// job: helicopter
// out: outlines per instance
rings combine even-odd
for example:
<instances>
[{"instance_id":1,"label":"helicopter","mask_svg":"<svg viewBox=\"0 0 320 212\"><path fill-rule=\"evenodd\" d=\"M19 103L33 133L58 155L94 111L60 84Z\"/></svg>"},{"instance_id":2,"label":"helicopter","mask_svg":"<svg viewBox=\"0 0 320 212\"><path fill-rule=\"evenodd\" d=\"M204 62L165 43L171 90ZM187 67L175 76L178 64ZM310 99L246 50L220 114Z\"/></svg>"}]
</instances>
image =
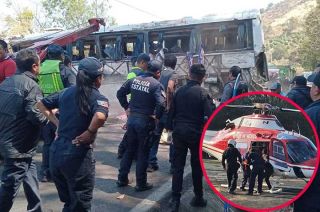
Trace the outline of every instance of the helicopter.
<instances>
[{"instance_id":1,"label":"helicopter","mask_svg":"<svg viewBox=\"0 0 320 212\"><path fill-rule=\"evenodd\" d=\"M280 111L287 112L302 112L298 110L286 108L282 108L265 103L256 103L252 105L228 105L225 107L254 109L254 114L242 116L231 121L229 120L226 121L226 127L216 133L212 131L207 131L204 138L202 150L210 156L215 158L221 161L223 152L227 149L229 140L231 139L236 141L236 147L240 152L242 156L251 149L259 149L268 154L270 162L274 170L274 175L286 178L300 178L307 179L311 178L316 166L317 158L317 149L310 139L294 131L287 131L274 114L274 112Z\"/></svg>"}]
</instances>

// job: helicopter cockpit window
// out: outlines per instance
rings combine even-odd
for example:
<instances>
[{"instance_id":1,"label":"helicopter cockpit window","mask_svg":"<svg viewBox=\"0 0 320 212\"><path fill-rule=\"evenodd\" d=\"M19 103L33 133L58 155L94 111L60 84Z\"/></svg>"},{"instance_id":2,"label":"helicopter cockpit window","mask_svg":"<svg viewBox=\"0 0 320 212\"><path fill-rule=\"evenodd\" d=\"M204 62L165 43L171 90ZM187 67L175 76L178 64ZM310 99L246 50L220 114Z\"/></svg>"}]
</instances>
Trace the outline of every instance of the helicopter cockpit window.
<instances>
[{"instance_id":1,"label":"helicopter cockpit window","mask_svg":"<svg viewBox=\"0 0 320 212\"><path fill-rule=\"evenodd\" d=\"M242 120L241 127L251 127L267 129L276 130L284 130L283 126L276 120L271 119L269 120L256 119L250 118L246 118Z\"/></svg>"},{"instance_id":2,"label":"helicopter cockpit window","mask_svg":"<svg viewBox=\"0 0 320 212\"><path fill-rule=\"evenodd\" d=\"M315 148L311 145L304 141L289 141L287 144L288 154L293 163L301 163L308 160L316 158L317 152Z\"/></svg>"},{"instance_id":3,"label":"helicopter cockpit window","mask_svg":"<svg viewBox=\"0 0 320 212\"><path fill-rule=\"evenodd\" d=\"M277 141L273 143L273 156L278 159L284 161L285 161L286 157L285 159L284 147L282 143Z\"/></svg>"}]
</instances>

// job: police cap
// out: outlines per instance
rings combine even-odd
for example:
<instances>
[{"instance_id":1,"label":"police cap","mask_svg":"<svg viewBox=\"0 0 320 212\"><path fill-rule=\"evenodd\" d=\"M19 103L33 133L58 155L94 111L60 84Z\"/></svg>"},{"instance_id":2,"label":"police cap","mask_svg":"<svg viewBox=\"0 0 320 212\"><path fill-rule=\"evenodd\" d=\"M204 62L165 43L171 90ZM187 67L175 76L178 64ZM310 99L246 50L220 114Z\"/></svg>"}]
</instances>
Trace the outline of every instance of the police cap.
<instances>
[{"instance_id":1,"label":"police cap","mask_svg":"<svg viewBox=\"0 0 320 212\"><path fill-rule=\"evenodd\" d=\"M162 69L162 63L160 61L156 60L153 60L149 62L148 65L148 71L154 73L158 71L161 71Z\"/></svg>"},{"instance_id":2,"label":"police cap","mask_svg":"<svg viewBox=\"0 0 320 212\"><path fill-rule=\"evenodd\" d=\"M313 74L308 77L308 80L309 82L313 82L313 84L320 88L320 72L314 72Z\"/></svg>"},{"instance_id":3,"label":"police cap","mask_svg":"<svg viewBox=\"0 0 320 212\"><path fill-rule=\"evenodd\" d=\"M206 70L204 66L202 65L204 64L193 64L190 69L190 73L198 75L203 75L203 77L206 73Z\"/></svg>"},{"instance_id":4,"label":"police cap","mask_svg":"<svg viewBox=\"0 0 320 212\"><path fill-rule=\"evenodd\" d=\"M78 70L83 70L90 78L94 80L99 76L103 74L102 65L99 60L93 57L89 57L82 59L79 63Z\"/></svg>"},{"instance_id":5,"label":"police cap","mask_svg":"<svg viewBox=\"0 0 320 212\"><path fill-rule=\"evenodd\" d=\"M279 82L275 82L273 83L269 86L270 91L271 90L281 89L279 88L281 88L281 84Z\"/></svg>"},{"instance_id":6,"label":"police cap","mask_svg":"<svg viewBox=\"0 0 320 212\"><path fill-rule=\"evenodd\" d=\"M307 79L303 76L295 76L291 82L291 84L295 84L294 83L297 85L306 86L307 84Z\"/></svg>"}]
</instances>

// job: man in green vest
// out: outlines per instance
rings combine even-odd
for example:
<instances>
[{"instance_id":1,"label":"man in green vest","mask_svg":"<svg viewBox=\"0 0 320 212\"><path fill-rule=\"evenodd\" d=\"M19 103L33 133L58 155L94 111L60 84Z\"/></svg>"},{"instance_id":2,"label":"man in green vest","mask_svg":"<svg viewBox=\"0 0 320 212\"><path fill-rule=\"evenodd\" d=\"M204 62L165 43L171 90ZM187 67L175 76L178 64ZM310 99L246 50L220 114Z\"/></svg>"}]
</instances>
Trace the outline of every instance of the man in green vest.
<instances>
[{"instance_id":1,"label":"man in green vest","mask_svg":"<svg viewBox=\"0 0 320 212\"><path fill-rule=\"evenodd\" d=\"M49 45L47 49L48 57L41 65L39 77L39 84L44 96L48 96L52 94L60 91L68 87L72 86L76 84L76 76L71 69L64 65L64 51L62 47L53 43L52 45ZM42 182L46 182L51 181L51 178L49 170L49 150L52 143L55 137L56 128L53 123L50 122L42 128L42 135L44 142L42 153L42 165L40 179Z\"/></svg>"}]
</instances>

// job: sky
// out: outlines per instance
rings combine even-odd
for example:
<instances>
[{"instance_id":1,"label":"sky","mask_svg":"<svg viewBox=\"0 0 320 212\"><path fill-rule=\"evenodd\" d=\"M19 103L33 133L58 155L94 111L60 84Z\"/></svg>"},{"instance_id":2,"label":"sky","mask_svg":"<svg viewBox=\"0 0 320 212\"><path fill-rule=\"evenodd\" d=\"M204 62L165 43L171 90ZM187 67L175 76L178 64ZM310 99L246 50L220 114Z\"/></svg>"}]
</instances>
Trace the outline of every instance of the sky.
<instances>
[{"instance_id":1,"label":"sky","mask_svg":"<svg viewBox=\"0 0 320 212\"><path fill-rule=\"evenodd\" d=\"M160 0L156 1L146 0L109 0L111 6L110 15L114 17L119 25L142 23L154 21L178 19L184 17L190 16L195 18L199 18L205 15L212 14L220 15L225 14L231 14L233 13L247 10L265 8L270 3L276 3L282 0L193 0L195 1L187 0ZM39 7L41 0L14 0L23 7L28 7L31 9L39 11ZM5 0L0 0L0 32L4 25L4 17L10 13L10 9L6 8Z\"/></svg>"}]
</instances>

